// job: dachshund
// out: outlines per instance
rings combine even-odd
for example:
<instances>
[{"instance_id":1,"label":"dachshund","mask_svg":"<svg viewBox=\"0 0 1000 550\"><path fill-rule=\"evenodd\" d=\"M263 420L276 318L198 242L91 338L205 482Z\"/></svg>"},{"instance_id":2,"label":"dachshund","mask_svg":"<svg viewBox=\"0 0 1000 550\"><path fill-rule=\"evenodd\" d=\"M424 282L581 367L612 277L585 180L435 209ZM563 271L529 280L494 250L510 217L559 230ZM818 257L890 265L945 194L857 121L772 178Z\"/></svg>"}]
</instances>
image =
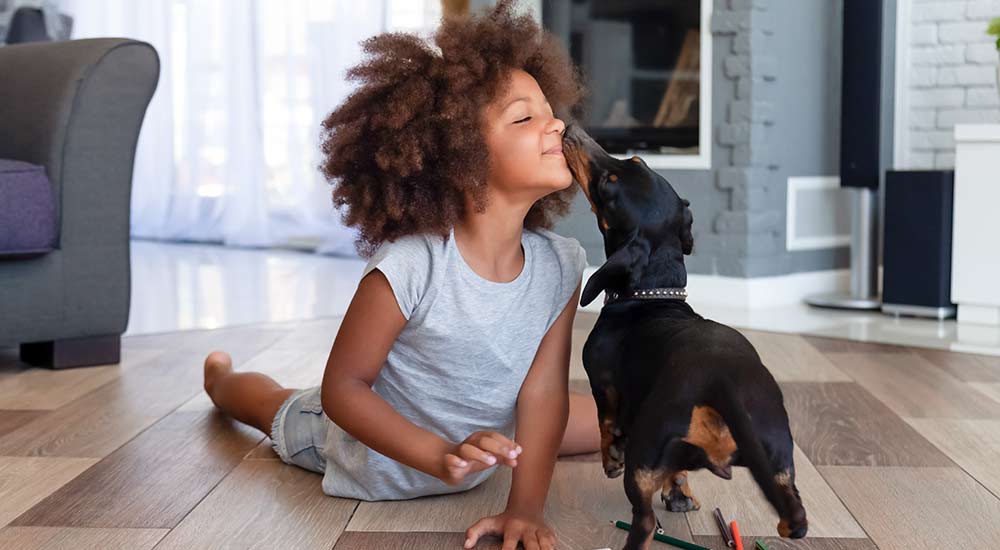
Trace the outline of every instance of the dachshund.
<instances>
[{"instance_id":1,"label":"dachshund","mask_svg":"<svg viewBox=\"0 0 1000 550\"><path fill-rule=\"evenodd\" d=\"M688 481L688 471L706 468L722 479L731 479L733 466L746 466L781 520L776 528L781 537L802 538L809 524L795 482L793 442L780 388L749 341L735 329L699 316L685 300L687 276L683 257L693 252L692 215L689 202L680 198L669 182L638 157L622 161L610 155L574 123L564 132L564 152L571 174L590 202L604 241L607 260L589 279L580 297L585 306L604 291L607 299L583 349L583 360L599 415L603 467L608 478L624 475L624 489L634 512L625 550L648 549L656 524L651 498L659 490L664 507L678 513L700 508Z\"/></svg>"}]
</instances>

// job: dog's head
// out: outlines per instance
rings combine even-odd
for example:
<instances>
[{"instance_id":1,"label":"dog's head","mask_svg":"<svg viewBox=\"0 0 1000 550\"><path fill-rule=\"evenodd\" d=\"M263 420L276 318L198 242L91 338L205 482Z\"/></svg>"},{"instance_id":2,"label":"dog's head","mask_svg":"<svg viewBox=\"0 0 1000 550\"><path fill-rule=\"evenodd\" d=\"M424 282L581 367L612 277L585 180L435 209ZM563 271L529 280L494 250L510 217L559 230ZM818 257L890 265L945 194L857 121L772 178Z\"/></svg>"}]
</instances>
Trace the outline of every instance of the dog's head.
<instances>
[{"instance_id":1,"label":"dog's head","mask_svg":"<svg viewBox=\"0 0 1000 550\"><path fill-rule=\"evenodd\" d=\"M693 220L688 201L680 198L667 180L650 168L638 157L620 160L610 155L576 124L569 124L564 135L564 154L574 179L581 187L591 204L603 236L607 261L590 279L581 296L581 304L587 305L603 290L623 292L638 288L640 283L658 287L682 287L686 285L686 274L682 257L693 252L693 238L691 230Z\"/></svg>"}]
</instances>

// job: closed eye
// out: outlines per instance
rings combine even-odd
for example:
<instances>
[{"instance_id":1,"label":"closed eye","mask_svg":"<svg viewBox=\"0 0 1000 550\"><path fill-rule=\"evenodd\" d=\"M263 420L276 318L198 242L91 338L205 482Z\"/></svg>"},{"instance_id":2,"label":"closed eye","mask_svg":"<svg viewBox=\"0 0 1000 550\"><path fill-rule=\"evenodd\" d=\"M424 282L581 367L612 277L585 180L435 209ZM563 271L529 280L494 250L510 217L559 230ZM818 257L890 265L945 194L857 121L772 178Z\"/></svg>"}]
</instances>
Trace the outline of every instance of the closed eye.
<instances>
[{"instance_id":1,"label":"closed eye","mask_svg":"<svg viewBox=\"0 0 1000 550\"><path fill-rule=\"evenodd\" d=\"M520 123L525 122L531 119L532 117L529 116L522 119L514 122L515 124L519 124Z\"/></svg>"}]
</instances>

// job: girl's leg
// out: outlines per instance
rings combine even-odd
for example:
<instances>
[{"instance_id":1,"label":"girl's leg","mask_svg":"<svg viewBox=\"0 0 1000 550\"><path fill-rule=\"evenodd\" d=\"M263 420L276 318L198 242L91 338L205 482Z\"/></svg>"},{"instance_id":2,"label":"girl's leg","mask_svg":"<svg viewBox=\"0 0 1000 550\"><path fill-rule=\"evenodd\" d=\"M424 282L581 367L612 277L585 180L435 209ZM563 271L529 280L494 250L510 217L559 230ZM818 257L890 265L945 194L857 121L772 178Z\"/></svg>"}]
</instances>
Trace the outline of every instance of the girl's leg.
<instances>
[{"instance_id":1,"label":"girl's leg","mask_svg":"<svg viewBox=\"0 0 1000 550\"><path fill-rule=\"evenodd\" d=\"M273 418L284 401L297 390L283 387L271 378L261 373L253 372L234 372L232 368L232 359L226 352L216 351L207 356L204 366L204 388L216 406L224 412L239 421L254 427L265 433L269 438Z\"/></svg>"},{"instance_id":2,"label":"girl's leg","mask_svg":"<svg viewBox=\"0 0 1000 550\"><path fill-rule=\"evenodd\" d=\"M559 452L559 456L596 452L600 450L600 430L598 424L598 415L596 405L591 395L570 392L569 416L565 433Z\"/></svg>"}]
</instances>

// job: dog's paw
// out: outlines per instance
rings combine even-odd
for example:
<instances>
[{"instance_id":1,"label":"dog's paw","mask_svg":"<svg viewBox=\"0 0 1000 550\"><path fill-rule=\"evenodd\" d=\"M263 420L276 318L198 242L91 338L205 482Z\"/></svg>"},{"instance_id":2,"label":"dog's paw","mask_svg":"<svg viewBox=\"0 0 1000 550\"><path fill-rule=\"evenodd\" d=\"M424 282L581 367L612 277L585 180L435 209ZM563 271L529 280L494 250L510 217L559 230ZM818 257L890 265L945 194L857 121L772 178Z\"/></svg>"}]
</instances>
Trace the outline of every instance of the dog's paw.
<instances>
[{"instance_id":1,"label":"dog's paw","mask_svg":"<svg viewBox=\"0 0 1000 550\"><path fill-rule=\"evenodd\" d=\"M796 539L805 537L808 530L808 521L804 519L794 524L793 524L783 519L779 521L777 528L780 536L784 538L791 538Z\"/></svg>"},{"instance_id":2,"label":"dog's paw","mask_svg":"<svg viewBox=\"0 0 1000 550\"><path fill-rule=\"evenodd\" d=\"M604 464L604 469L607 477L612 479L621 476L624 472L624 464L621 462L612 462Z\"/></svg>"},{"instance_id":3,"label":"dog's paw","mask_svg":"<svg viewBox=\"0 0 1000 550\"><path fill-rule=\"evenodd\" d=\"M620 476L624 471L624 441L618 438L608 446L605 453L601 456L605 472L608 478L615 478Z\"/></svg>"},{"instance_id":4,"label":"dog's paw","mask_svg":"<svg viewBox=\"0 0 1000 550\"><path fill-rule=\"evenodd\" d=\"M618 441L617 441L609 446L608 451L609 459L616 462L624 462L624 451Z\"/></svg>"},{"instance_id":5,"label":"dog's paw","mask_svg":"<svg viewBox=\"0 0 1000 550\"><path fill-rule=\"evenodd\" d=\"M661 499L666 509L672 512L686 512L700 509L701 505L697 498L692 495L690 489L687 485L687 476L685 472L681 472L674 475L661 493Z\"/></svg>"},{"instance_id":6,"label":"dog's paw","mask_svg":"<svg viewBox=\"0 0 1000 550\"><path fill-rule=\"evenodd\" d=\"M681 513L700 509L701 505L697 498L684 495L680 490L675 489L666 494L661 493L661 500L667 510L672 512Z\"/></svg>"}]
</instances>

